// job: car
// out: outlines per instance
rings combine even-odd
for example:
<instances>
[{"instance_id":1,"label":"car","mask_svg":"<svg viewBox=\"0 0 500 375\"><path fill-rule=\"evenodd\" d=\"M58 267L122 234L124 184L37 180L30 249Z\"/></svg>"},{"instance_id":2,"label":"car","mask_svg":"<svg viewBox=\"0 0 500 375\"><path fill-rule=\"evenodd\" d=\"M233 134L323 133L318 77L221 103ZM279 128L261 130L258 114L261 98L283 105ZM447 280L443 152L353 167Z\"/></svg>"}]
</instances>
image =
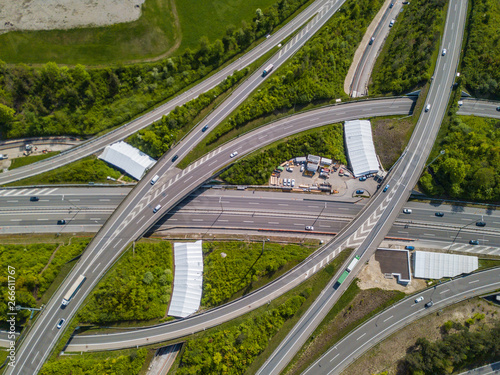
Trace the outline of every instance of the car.
<instances>
[{"instance_id":1,"label":"car","mask_svg":"<svg viewBox=\"0 0 500 375\"><path fill-rule=\"evenodd\" d=\"M421 296L415 299L415 303L418 303L424 300L424 298L425 297Z\"/></svg>"},{"instance_id":2,"label":"car","mask_svg":"<svg viewBox=\"0 0 500 375\"><path fill-rule=\"evenodd\" d=\"M305 230L312 231L314 230L314 227L312 226L307 226L306 225Z\"/></svg>"},{"instance_id":3,"label":"car","mask_svg":"<svg viewBox=\"0 0 500 375\"><path fill-rule=\"evenodd\" d=\"M395 3L391 3L389 7L389 8L393 8L394 4Z\"/></svg>"},{"instance_id":4,"label":"car","mask_svg":"<svg viewBox=\"0 0 500 375\"><path fill-rule=\"evenodd\" d=\"M64 225L66 224L66 220L62 219L60 220L58 220L57 223L59 225Z\"/></svg>"},{"instance_id":5,"label":"car","mask_svg":"<svg viewBox=\"0 0 500 375\"><path fill-rule=\"evenodd\" d=\"M154 213L158 212L161 208L161 205L159 204L153 209L153 213Z\"/></svg>"},{"instance_id":6,"label":"car","mask_svg":"<svg viewBox=\"0 0 500 375\"><path fill-rule=\"evenodd\" d=\"M486 223L483 221L478 221L480 222L476 222L476 226L482 227L486 226Z\"/></svg>"},{"instance_id":7,"label":"car","mask_svg":"<svg viewBox=\"0 0 500 375\"><path fill-rule=\"evenodd\" d=\"M288 172L293 172L293 169L291 167L287 167L286 170Z\"/></svg>"},{"instance_id":8,"label":"car","mask_svg":"<svg viewBox=\"0 0 500 375\"><path fill-rule=\"evenodd\" d=\"M437 212L436 211L435 216L439 217L443 217L444 215L444 213L442 212Z\"/></svg>"},{"instance_id":9,"label":"car","mask_svg":"<svg viewBox=\"0 0 500 375\"><path fill-rule=\"evenodd\" d=\"M291 184L291 179L287 179L287 186L290 186Z\"/></svg>"},{"instance_id":10,"label":"car","mask_svg":"<svg viewBox=\"0 0 500 375\"><path fill-rule=\"evenodd\" d=\"M412 210L410 209L405 208L404 210L403 208L403 213L407 214L411 214L412 212Z\"/></svg>"},{"instance_id":11,"label":"car","mask_svg":"<svg viewBox=\"0 0 500 375\"><path fill-rule=\"evenodd\" d=\"M408 250L414 250L415 248L415 247L411 245L409 245L405 246L405 249Z\"/></svg>"},{"instance_id":12,"label":"car","mask_svg":"<svg viewBox=\"0 0 500 375\"><path fill-rule=\"evenodd\" d=\"M426 309L427 308L431 308L429 307L433 306L433 301L429 301L429 302L425 304Z\"/></svg>"},{"instance_id":13,"label":"car","mask_svg":"<svg viewBox=\"0 0 500 375\"><path fill-rule=\"evenodd\" d=\"M474 245L479 245L479 241L477 240L471 240L470 239L469 244Z\"/></svg>"},{"instance_id":14,"label":"car","mask_svg":"<svg viewBox=\"0 0 500 375\"><path fill-rule=\"evenodd\" d=\"M395 22L395 21L396 20L392 19L389 24L389 27L393 27L393 26Z\"/></svg>"},{"instance_id":15,"label":"car","mask_svg":"<svg viewBox=\"0 0 500 375\"><path fill-rule=\"evenodd\" d=\"M384 187L383 192L385 192L389 189L390 185L388 184Z\"/></svg>"},{"instance_id":16,"label":"car","mask_svg":"<svg viewBox=\"0 0 500 375\"><path fill-rule=\"evenodd\" d=\"M442 51L442 56L445 56L447 52L447 50L445 47Z\"/></svg>"},{"instance_id":17,"label":"car","mask_svg":"<svg viewBox=\"0 0 500 375\"><path fill-rule=\"evenodd\" d=\"M295 179L292 179L291 182L291 187L294 187L295 185Z\"/></svg>"},{"instance_id":18,"label":"car","mask_svg":"<svg viewBox=\"0 0 500 375\"><path fill-rule=\"evenodd\" d=\"M431 106L431 104L427 104L425 108L425 112L428 112L430 110Z\"/></svg>"},{"instance_id":19,"label":"car","mask_svg":"<svg viewBox=\"0 0 500 375\"><path fill-rule=\"evenodd\" d=\"M174 162L178 159L178 155L176 155L172 158L172 162Z\"/></svg>"},{"instance_id":20,"label":"car","mask_svg":"<svg viewBox=\"0 0 500 375\"><path fill-rule=\"evenodd\" d=\"M367 177L365 176L363 176L359 178L359 181L366 181Z\"/></svg>"},{"instance_id":21,"label":"car","mask_svg":"<svg viewBox=\"0 0 500 375\"><path fill-rule=\"evenodd\" d=\"M208 129L208 125L206 125L202 128L202 132L204 132Z\"/></svg>"},{"instance_id":22,"label":"car","mask_svg":"<svg viewBox=\"0 0 500 375\"><path fill-rule=\"evenodd\" d=\"M411 3L408 1L403 1L402 4L404 5L408 5Z\"/></svg>"},{"instance_id":23,"label":"car","mask_svg":"<svg viewBox=\"0 0 500 375\"><path fill-rule=\"evenodd\" d=\"M39 197L35 196L31 197L30 196L30 201L34 202L39 201Z\"/></svg>"},{"instance_id":24,"label":"car","mask_svg":"<svg viewBox=\"0 0 500 375\"><path fill-rule=\"evenodd\" d=\"M57 328L60 329L64 323L65 321L65 319L64 318L60 319L60 320L57 325Z\"/></svg>"},{"instance_id":25,"label":"car","mask_svg":"<svg viewBox=\"0 0 500 375\"><path fill-rule=\"evenodd\" d=\"M372 37L371 38L369 42L369 45L372 45L375 39L376 38Z\"/></svg>"},{"instance_id":26,"label":"car","mask_svg":"<svg viewBox=\"0 0 500 375\"><path fill-rule=\"evenodd\" d=\"M303 164L300 168L300 172L304 172L305 168Z\"/></svg>"},{"instance_id":27,"label":"car","mask_svg":"<svg viewBox=\"0 0 500 375\"><path fill-rule=\"evenodd\" d=\"M356 190L356 194L360 195L358 194L364 194L364 190L360 189L358 190Z\"/></svg>"},{"instance_id":28,"label":"car","mask_svg":"<svg viewBox=\"0 0 500 375\"><path fill-rule=\"evenodd\" d=\"M234 152L230 154L231 159L232 158L238 155L238 153L239 152L235 151Z\"/></svg>"},{"instance_id":29,"label":"car","mask_svg":"<svg viewBox=\"0 0 500 375\"><path fill-rule=\"evenodd\" d=\"M496 111L500 111L500 106L498 106L497 108L496 106Z\"/></svg>"}]
</instances>

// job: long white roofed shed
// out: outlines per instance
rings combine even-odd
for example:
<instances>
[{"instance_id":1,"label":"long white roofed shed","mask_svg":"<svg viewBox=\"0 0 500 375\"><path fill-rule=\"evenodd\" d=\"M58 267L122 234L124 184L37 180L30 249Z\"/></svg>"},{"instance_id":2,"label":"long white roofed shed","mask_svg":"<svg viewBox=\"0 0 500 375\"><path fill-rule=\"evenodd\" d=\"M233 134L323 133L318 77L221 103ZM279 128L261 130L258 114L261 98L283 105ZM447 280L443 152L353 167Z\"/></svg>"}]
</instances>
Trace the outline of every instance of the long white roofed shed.
<instances>
[{"instance_id":1,"label":"long white roofed shed","mask_svg":"<svg viewBox=\"0 0 500 375\"><path fill-rule=\"evenodd\" d=\"M465 273L470 273L478 268L478 258L474 256L469 256L420 251L416 251L413 255L414 273L414 278L436 279L440 279L444 277L453 277Z\"/></svg>"},{"instance_id":2,"label":"long white roofed shed","mask_svg":"<svg viewBox=\"0 0 500 375\"><path fill-rule=\"evenodd\" d=\"M203 273L203 265L202 242L201 240L187 243L174 243L174 260L175 264L174 285L172 296L168 313L168 315L178 317L186 317L192 314L198 310L200 306L202 293Z\"/></svg>"},{"instance_id":3,"label":"long white roofed shed","mask_svg":"<svg viewBox=\"0 0 500 375\"><path fill-rule=\"evenodd\" d=\"M347 152L350 165L355 177L357 177L372 173L377 173L379 169L379 165L374 147L370 122L366 120L355 120L351 121L345 121L344 130Z\"/></svg>"},{"instance_id":4,"label":"long white roofed shed","mask_svg":"<svg viewBox=\"0 0 500 375\"><path fill-rule=\"evenodd\" d=\"M106 147L102 153L98 158L103 160L121 169L131 176L138 180L142 178L147 169L151 168L157 161L138 149L131 146L123 141L122 141L106 146Z\"/></svg>"}]
</instances>

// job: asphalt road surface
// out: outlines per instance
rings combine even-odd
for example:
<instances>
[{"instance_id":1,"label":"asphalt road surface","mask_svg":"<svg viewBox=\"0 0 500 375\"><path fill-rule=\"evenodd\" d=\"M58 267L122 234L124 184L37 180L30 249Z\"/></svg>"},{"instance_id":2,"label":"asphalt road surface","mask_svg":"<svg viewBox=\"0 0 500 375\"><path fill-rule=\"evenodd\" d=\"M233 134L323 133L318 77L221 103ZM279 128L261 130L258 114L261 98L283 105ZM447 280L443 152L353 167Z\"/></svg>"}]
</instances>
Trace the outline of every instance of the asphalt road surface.
<instances>
[{"instance_id":1,"label":"asphalt road surface","mask_svg":"<svg viewBox=\"0 0 500 375\"><path fill-rule=\"evenodd\" d=\"M324 6L331 0L317 0L308 7L282 28L265 40L261 44L221 70L175 98L142 116L119 128L103 136L94 139L81 146L71 149L51 158L6 172L0 174L0 185L2 185L51 170L70 163L99 151L108 145L124 139L154 122L160 119L176 107L184 104L216 86L235 71L242 69L274 48L284 39L293 33L318 12L324 12Z\"/></svg>"},{"instance_id":2,"label":"asphalt road surface","mask_svg":"<svg viewBox=\"0 0 500 375\"><path fill-rule=\"evenodd\" d=\"M303 373L303 375L328 375L339 374L350 364L375 345L412 322L424 316L438 311L447 306L500 288L500 269L497 268L457 278L452 281L440 284L399 302L377 315L352 332L337 343ZM415 304L415 298L423 295L424 301ZM433 301L433 306L426 308L425 303Z\"/></svg>"},{"instance_id":3,"label":"asphalt road surface","mask_svg":"<svg viewBox=\"0 0 500 375\"><path fill-rule=\"evenodd\" d=\"M459 107L458 114L461 115L473 115L483 117L488 117L493 118L500 119L500 111L495 108L500 108L500 102L494 102L483 100L479 100L471 98L461 99L463 104Z\"/></svg>"},{"instance_id":4,"label":"asphalt road surface","mask_svg":"<svg viewBox=\"0 0 500 375\"><path fill-rule=\"evenodd\" d=\"M279 374L296 354L337 301L359 271L362 264L368 260L389 231L394 221L401 211L418 179L432 148L447 107L459 59L466 14L466 0L452 2L448 11L441 47L448 50L446 56L439 55L436 64L434 79L429 89L425 104L431 105L428 111L422 112L406 150L385 181L387 188L375 195L370 202L352 223L347 226L331 243L341 248L352 246L356 249L344 265L345 267L356 254L360 256L361 260L341 286L334 287L343 270L341 269L265 363L256 374Z\"/></svg>"},{"instance_id":5,"label":"asphalt road surface","mask_svg":"<svg viewBox=\"0 0 500 375\"><path fill-rule=\"evenodd\" d=\"M485 366L468 371L464 372L458 375L485 375L500 374L500 362L496 362Z\"/></svg>"}]
</instances>

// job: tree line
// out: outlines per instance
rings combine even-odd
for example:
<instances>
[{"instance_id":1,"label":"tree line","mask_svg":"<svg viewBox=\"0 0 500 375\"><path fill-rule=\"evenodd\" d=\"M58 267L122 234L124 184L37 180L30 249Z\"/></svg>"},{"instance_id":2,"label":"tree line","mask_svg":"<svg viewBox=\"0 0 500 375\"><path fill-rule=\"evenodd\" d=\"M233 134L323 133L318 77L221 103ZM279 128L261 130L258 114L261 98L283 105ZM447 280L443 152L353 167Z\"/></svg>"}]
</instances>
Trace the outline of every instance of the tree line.
<instances>
[{"instance_id":1,"label":"tree line","mask_svg":"<svg viewBox=\"0 0 500 375\"><path fill-rule=\"evenodd\" d=\"M11 66L0 61L0 138L16 138L28 136L69 135L90 136L126 122L154 105L165 100L194 82L202 78L228 60L251 45L255 40L263 36L291 15L308 0L280 0L265 10L257 10L252 23L243 22L241 27L228 26L223 38L210 43L206 37L201 38L199 47L194 51L187 49L182 54L153 63L111 66L90 69L78 64L74 67L60 66L52 62L36 68L21 64Z\"/></svg>"}]
</instances>

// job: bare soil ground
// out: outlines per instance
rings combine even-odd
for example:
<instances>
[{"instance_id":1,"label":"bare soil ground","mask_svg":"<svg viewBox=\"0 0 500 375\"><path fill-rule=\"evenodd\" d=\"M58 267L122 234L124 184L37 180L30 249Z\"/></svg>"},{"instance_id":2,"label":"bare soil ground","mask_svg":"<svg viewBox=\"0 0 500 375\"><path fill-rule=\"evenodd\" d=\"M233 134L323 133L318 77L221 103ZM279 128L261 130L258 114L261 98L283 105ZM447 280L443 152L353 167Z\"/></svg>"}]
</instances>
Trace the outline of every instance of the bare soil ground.
<instances>
[{"instance_id":1,"label":"bare soil ground","mask_svg":"<svg viewBox=\"0 0 500 375\"><path fill-rule=\"evenodd\" d=\"M414 322L379 344L365 354L343 372L342 375L366 375L377 374L386 370L388 375L398 375L397 368L398 361L404 357L408 349L415 344L417 338L424 337L431 341L435 341L441 338L441 328L445 322L451 320L463 324L477 312L485 314L485 319L475 323L470 329L479 329L485 325L489 326L498 320L499 307L488 303L482 299L477 298L457 304L456 304Z\"/></svg>"},{"instance_id":2,"label":"bare soil ground","mask_svg":"<svg viewBox=\"0 0 500 375\"><path fill-rule=\"evenodd\" d=\"M67 29L88 26L101 26L133 21L138 19L141 14L141 5L146 0L23 0L0 0L0 33L15 30L34 30Z\"/></svg>"},{"instance_id":3,"label":"bare soil ground","mask_svg":"<svg viewBox=\"0 0 500 375\"><path fill-rule=\"evenodd\" d=\"M373 135L373 139L377 154L379 157L382 164L386 170L399 158L407 142L408 134L413 127L412 118L400 119L371 119Z\"/></svg>"},{"instance_id":4,"label":"bare soil ground","mask_svg":"<svg viewBox=\"0 0 500 375\"><path fill-rule=\"evenodd\" d=\"M367 266L365 266L358 276L359 281L358 286L362 289L379 288L385 290L394 290L401 291L407 294L411 294L426 287L427 286L425 281L421 279L412 279L411 283L407 286L399 285L396 278L386 279L382 273L379 262L375 260L375 255L372 255Z\"/></svg>"}]
</instances>

